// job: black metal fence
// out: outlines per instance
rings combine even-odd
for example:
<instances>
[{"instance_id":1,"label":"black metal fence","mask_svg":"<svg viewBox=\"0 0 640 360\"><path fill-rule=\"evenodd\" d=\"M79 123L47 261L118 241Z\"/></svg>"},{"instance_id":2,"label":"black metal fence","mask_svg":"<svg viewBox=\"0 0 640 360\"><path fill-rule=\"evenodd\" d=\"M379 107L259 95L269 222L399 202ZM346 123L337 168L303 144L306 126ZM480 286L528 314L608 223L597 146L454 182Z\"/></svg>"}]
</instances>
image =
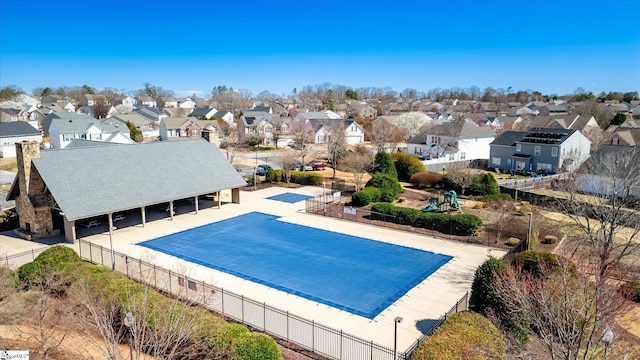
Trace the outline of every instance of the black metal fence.
<instances>
[{"instance_id":1,"label":"black metal fence","mask_svg":"<svg viewBox=\"0 0 640 360\"><path fill-rule=\"evenodd\" d=\"M186 298L235 321L239 322L304 349L331 359L394 360L393 349L296 315L289 312L243 296L189 277L184 274L162 268L150 263L113 251L114 259L111 259L112 253L111 249L79 239L79 252L82 259L111 268L115 263L115 270L134 280L181 298ZM408 359L406 352L399 352L397 359Z\"/></svg>"},{"instance_id":2,"label":"black metal fence","mask_svg":"<svg viewBox=\"0 0 640 360\"><path fill-rule=\"evenodd\" d=\"M16 269L25 264L34 261L37 256L42 252L48 248L46 245L45 247L11 255L7 255L0 257L0 267L3 267L12 269Z\"/></svg>"}]
</instances>

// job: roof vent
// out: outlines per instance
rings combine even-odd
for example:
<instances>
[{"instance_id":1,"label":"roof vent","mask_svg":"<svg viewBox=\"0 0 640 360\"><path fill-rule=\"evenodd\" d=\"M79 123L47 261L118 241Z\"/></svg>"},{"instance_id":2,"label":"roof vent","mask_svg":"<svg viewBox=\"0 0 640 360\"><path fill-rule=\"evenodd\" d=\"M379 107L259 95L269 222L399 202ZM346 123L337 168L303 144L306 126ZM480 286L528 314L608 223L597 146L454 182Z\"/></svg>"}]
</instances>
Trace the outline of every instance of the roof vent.
<instances>
[{"instance_id":1,"label":"roof vent","mask_svg":"<svg viewBox=\"0 0 640 360\"><path fill-rule=\"evenodd\" d=\"M71 118L70 120L67 121L72 122Z\"/></svg>"}]
</instances>

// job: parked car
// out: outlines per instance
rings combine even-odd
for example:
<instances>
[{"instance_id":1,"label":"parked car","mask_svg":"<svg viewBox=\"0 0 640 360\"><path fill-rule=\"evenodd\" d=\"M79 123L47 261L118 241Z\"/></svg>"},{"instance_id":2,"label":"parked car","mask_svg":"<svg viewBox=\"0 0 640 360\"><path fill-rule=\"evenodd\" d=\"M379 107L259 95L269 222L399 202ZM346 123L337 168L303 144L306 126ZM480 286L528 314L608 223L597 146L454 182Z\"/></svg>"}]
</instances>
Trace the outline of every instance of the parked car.
<instances>
[{"instance_id":1,"label":"parked car","mask_svg":"<svg viewBox=\"0 0 640 360\"><path fill-rule=\"evenodd\" d=\"M80 225L86 228L90 228L92 227L101 225L101 223L97 220L91 220L87 222L80 223Z\"/></svg>"},{"instance_id":2,"label":"parked car","mask_svg":"<svg viewBox=\"0 0 640 360\"><path fill-rule=\"evenodd\" d=\"M326 164L324 162L315 160L309 163L312 168L312 170L323 170L326 168Z\"/></svg>"},{"instance_id":3,"label":"parked car","mask_svg":"<svg viewBox=\"0 0 640 360\"><path fill-rule=\"evenodd\" d=\"M256 172L257 175L261 176L265 176L271 168L271 166L267 165L258 165Z\"/></svg>"},{"instance_id":4,"label":"parked car","mask_svg":"<svg viewBox=\"0 0 640 360\"><path fill-rule=\"evenodd\" d=\"M296 171L312 171L313 169L311 165L307 165L307 164L304 165L300 162L296 162L294 165L293 170Z\"/></svg>"}]
</instances>

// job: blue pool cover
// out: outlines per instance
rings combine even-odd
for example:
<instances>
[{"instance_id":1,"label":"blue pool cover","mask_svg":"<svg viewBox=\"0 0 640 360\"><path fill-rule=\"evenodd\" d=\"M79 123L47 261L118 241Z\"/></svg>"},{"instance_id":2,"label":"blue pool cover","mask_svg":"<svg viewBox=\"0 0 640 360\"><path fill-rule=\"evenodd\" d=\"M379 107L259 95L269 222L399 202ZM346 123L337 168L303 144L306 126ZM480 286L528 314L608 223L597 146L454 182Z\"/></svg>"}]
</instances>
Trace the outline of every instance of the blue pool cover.
<instances>
[{"instance_id":1,"label":"blue pool cover","mask_svg":"<svg viewBox=\"0 0 640 360\"><path fill-rule=\"evenodd\" d=\"M278 201L280 201L290 203L294 203L305 200L309 198L312 198L312 196L297 194L289 192L285 193L269 197L266 198L268 199Z\"/></svg>"},{"instance_id":2,"label":"blue pool cover","mask_svg":"<svg viewBox=\"0 0 640 360\"><path fill-rule=\"evenodd\" d=\"M256 212L246 214L144 242L139 245L277 289L371 319L448 262L451 256L375 241L359 237L279 221L277 216Z\"/></svg>"}]
</instances>

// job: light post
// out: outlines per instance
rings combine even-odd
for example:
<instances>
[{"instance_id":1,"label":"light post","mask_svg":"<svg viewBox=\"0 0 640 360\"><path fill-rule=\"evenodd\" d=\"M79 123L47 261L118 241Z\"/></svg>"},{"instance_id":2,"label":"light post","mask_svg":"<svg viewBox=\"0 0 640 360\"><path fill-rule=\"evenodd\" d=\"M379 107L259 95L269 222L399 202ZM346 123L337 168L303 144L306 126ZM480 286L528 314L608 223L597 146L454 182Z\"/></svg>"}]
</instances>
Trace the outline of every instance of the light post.
<instances>
[{"instance_id":1,"label":"light post","mask_svg":"<svg viewBox=\"0 0 640 360\"><path fill-rule=\"evenodd\" d=\"M257 175L258 157L258 146L256 143L255 150L256 155L255 158L255 163L253 180L254 184L254 190L257 190Z\"/></svg>"},{"instance_id":2,"label":"light post","mask_svg":"<svg viewBox=\"0 0 640 360\"><path fill-rule=\"evenodd\" d=\"M129 341L130 355L130 359L133 360L133 354L132 337L133 327L135 323L135 319L131 312L128 312L125 317L124 320L124 324L127 328L129 333Z\"/></svg>"},{"instance_id":3,"label":"light post","mask_svg":"<svg viewBox=\"0 0 640 360\"><path fill-rule=\"evenodd\" d=\"M531 248L531 241L532 223L532 217L533 213L531 212L530 211L529 216L528 230L527 239L527 249L525 250L530 250Z\"/></svg>"},{"instance_id":4,"label":"light post","mask_svg":"<svg viewBox=\"0 0 640 360\"><path fill-rule=\"evenodd\" d=\"M607 326L604 330L603 332L602 339L604 343L605 347L604 353L603 360L607 360L607 357L608 349L611 345L613 342L615 337L613 332L610 326Z\"/></svg>"},{"instance_id":5,"label":"light post","mask_svg":"<svg viewBox=\"0 0 640 360\"><path fill-rule=\"evenodd\" d=\"M394 322L394 360L398 359L397 358L397 330L398 324L402 322L403 318L401 317L395 317Z\"/></svg>"}]
</instances>

